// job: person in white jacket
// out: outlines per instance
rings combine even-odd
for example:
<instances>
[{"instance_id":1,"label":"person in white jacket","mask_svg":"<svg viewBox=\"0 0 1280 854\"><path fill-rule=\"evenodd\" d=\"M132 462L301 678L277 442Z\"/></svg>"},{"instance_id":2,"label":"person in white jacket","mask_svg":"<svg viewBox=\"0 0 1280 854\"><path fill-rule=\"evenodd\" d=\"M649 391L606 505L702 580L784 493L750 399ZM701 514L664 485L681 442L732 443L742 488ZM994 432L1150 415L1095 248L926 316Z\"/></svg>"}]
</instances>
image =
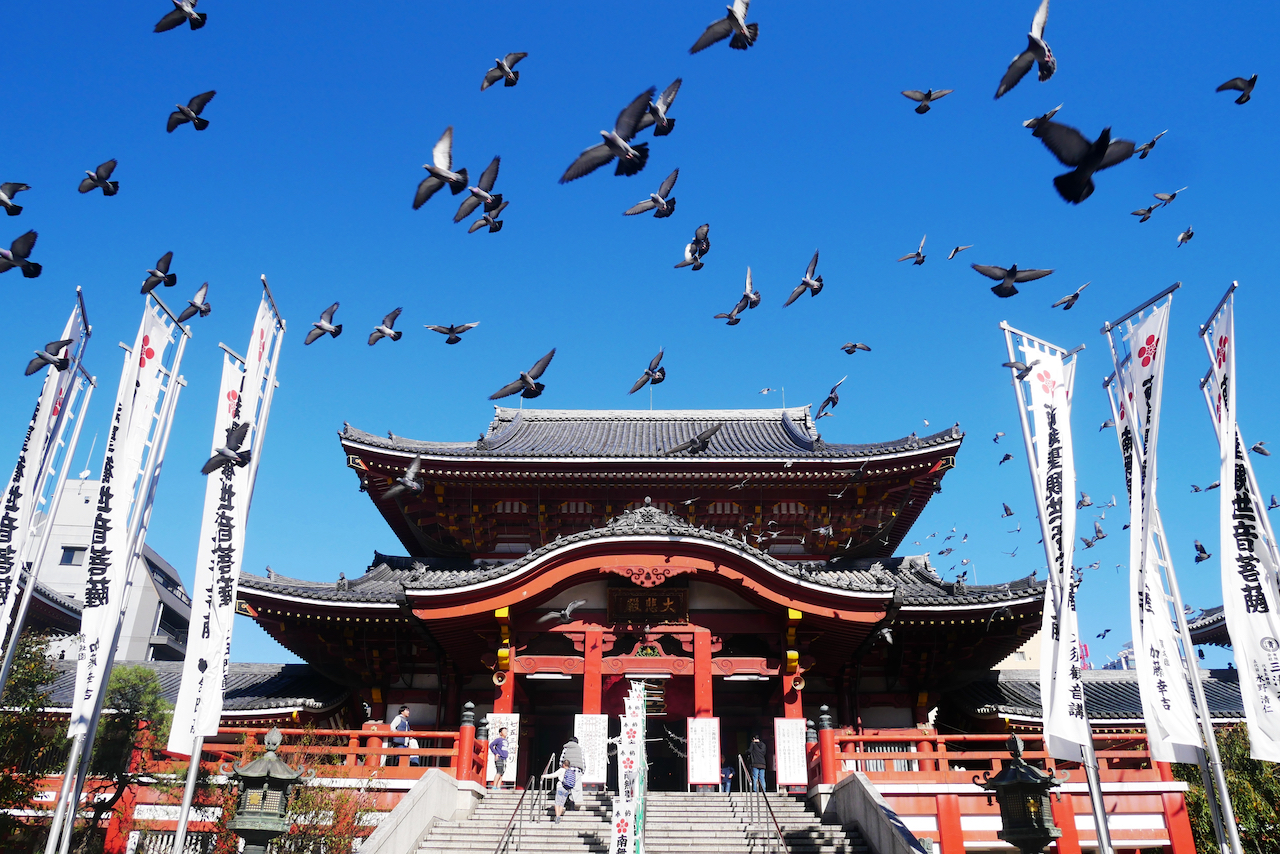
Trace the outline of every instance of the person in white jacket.
<instances>
[{"instance_id":1,"label":"person in white jacket","mask_svg":"<svg viewBox=\"0 0 1280 854\"><path fill-rule=\"evenodd\" d=\"M577 803L574 793L580 772L571 766L569 758L562 758L560 767L557 771L543 775L543 779L557 779L554 807L555 815L553 822L558 823L565 812L567 799L574 799L576 807Z\"/></svg>"}]
</instances>

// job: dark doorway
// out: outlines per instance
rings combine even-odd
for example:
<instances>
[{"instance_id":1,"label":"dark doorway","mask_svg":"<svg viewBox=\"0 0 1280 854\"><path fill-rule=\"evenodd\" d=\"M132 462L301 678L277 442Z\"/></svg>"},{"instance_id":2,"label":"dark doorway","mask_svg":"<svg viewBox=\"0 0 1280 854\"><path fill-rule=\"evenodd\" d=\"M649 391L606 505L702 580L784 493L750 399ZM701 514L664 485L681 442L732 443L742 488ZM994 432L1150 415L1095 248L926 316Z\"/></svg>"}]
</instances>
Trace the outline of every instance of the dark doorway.
<instances>
[{"instance_id":1,"label":"dark doorway","mask_svg":"<svg viewBox=\"0 0 1280 854\"><path fill-rule=\"evenodd\" d=\"M713 707L715 716L720 719L721 744L726 763L736 768L739 753L746 759L751 734L759 734L772 748L773 732L773 719L783 715L779 677L765 677L759 680L737 680L718 677L713 680ZM740 782L735 774L734 789L740 788Z\"/></svg>"}]
</instances>

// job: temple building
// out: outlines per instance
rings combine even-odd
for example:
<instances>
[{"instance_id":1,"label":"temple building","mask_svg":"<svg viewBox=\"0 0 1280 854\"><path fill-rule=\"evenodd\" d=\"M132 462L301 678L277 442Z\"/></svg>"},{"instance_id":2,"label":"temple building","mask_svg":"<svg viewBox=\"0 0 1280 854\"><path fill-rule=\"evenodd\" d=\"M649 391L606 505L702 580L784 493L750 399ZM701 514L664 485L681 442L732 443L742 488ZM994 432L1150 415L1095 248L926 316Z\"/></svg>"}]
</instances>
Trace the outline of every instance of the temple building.
<instances>
[{"instance_id":1,"label":"temple building","mask_svg":"<svg viewBox=\"0 0 1280 854\"><path fill-rule=\"evenodd\" d=\"M238 608L325 677L350 691L353 716L363 702L384 722L406 703L415 726L455 726L462 702L473 701L479 713L519 713L522 764L550 756L572 731L575 713L619 715L629 679L646 679L651 687L650 719L682 736L686 718L719 717L723 753L743 752L752 732L772 733L773 718L817 718L825 705L838 726L862 731L929 728L944 696L984 677L1039 630L1044 582L1031 579L986 587L942 580L924 556L893 556L954 463L964 437L958 428L876 444L837 444L824 441L807 408L715 411L593 411L498 409L488 429L474 442L446 442L375 436L346 425L340 437L348 468L397 536L405 555L374 554L367 568L321 583L269 573L241 575ZM675 740L652 751L654 788L683 789L685 768ZM696 438L717 427L703 447Z\"/></svg>"}]
</instances>

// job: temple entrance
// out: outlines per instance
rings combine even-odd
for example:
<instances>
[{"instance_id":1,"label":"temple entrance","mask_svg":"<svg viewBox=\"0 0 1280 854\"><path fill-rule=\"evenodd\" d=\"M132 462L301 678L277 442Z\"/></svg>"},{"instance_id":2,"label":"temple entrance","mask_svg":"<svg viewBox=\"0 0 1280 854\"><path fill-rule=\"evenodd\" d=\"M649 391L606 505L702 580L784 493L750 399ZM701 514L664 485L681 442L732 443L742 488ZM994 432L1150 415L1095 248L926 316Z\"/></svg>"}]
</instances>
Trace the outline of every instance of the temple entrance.
<instances>
[{"instance_id":1,"label":"temple entrance","mask_svg":"<svg viewBox=\"0 0 1280 854\"><path fill-rule=\"evenodd\" d=\"M734 677L718 677L713 680L713 706L715 714L720 720L721 744L725 762L736 769L739 753L745 759L752 734L759 734L772 751L773 719L783 715L780 678L742 675ZM741 783L735 775L734 788L738 789Z\"/></svg>"},{"instance_id":2,"label":"temple entrance","mask_svg":"<svg viewBox=\"0 0 1280 854\"><path fill-rule=\"evenodd\" d=\"M523 744L522 770L519 785L523 786L530 775L541 773L552 754L558 755L569 737L574 734L574 716L582 712L583 679L580 675L540 674L536 675L517 675L517 690L516 711L520 713Z\"/></svg>"}]
</instances>

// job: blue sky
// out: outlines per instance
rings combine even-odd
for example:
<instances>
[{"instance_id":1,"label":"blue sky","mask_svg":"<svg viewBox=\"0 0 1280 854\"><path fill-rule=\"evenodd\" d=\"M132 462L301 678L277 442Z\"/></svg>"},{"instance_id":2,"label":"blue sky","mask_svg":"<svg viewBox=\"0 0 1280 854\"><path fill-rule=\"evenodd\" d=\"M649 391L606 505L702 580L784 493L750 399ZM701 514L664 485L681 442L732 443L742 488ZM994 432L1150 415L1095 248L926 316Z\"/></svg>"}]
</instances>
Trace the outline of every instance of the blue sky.
<instances>
[{"instance_id":1,"label":"blue sky","mask_svg":"<svg viewBox=\"0 0 1280 854\"><path fill-rule=\"evenodd\" d=\"M846 373L838 415L820 423L831 442L881 441L958 422L969 436L952 471L903 551L938 550L924 535L957 526L971 541L938 568L970 556L983 584L1022 577L1043 565L998 321L1003 320L1065 347L1083 343L1075 416L1079 484L1099 502L1118 496L1104 523L1112 536L1083 557L1102 561L1080 590L1082 624L1098 664L1127 640L1123 476L1100 382L1111 367L1099 326L1176 280L1160 458L1160 500L1186 600L1197 607L1221 603L1217 559L1192 565L1193 538L1217 552L1217 494L1190 495L1189 485L1217 479L1217 451L1196 383L1208 365L1196 331L1231 280L1238 280L1239 414L1247 440L1269 439L1280 410L1270 335L1276 304L1272 189L1277 186L1273 40L1280 11L1268 3L1055 2L1045 31L1059 68L1047 84L1029 77L998 102L991 98L1010 58L1022 49L1036 3L752 4L761 39L745 54L721 44L690 57L687 48L724 7L714 0L630 4L407 4L373 14L349 3L202 3L208 26L153 35L167 0L72 16L55 4L24 4L6 12L6 126L0 180L31 183L20 218L0 217L0 243L37 228L41 279L0 278L9 333L0 345L0 443L15 455L37 383L20 375L32 349L57 335L81 284L95 329L88 366L103 381L73 471L83 468L90 439L105 426L123 341L137 329L143 271L171 249L180 283L163 297L179 305L207 279L214 313L196 321L182 372L186 378L149 541L191 581L222 342L244 349L264 272L290 326L248 534L245 569L327 580L360 573L375 550L402 551L347 470L335 434L344 420L366 430L433 439L471 439L490 422L489 394L554 346L544 408L647 407L625 391L661 345L670 376L654 395L659 408L748 408L781 403L756 391L785 385L788 404L816 403ZM683 76L672 135L652 141L649 167L631 179L603 170L562 187L558 176L637 93ZM1098 175L1096 194L1077 208L1058 199L1050 180L1064 170L1020 123L1061 103L1061 122L1142 142L1168 128L1153 154ZM497 187L510 202L501 234L471 233L451 221L458 200L442 193L417 212L409 205L433 143L452 124L455 162L476 176L496 153L504 158ZM1055 268L1009 301L994 297L972 263ZM677 212L667 220L620 216L678 166ZM210 88L209 131L163 131L172 106ZM238 660L279 661L289 655L247 620L239 621L233 651ZM748 264L765 303L732 329L710 318L736 301ZM517 88L478 89L495 55L528 51ZM75 192L82 170L118 157L119 196ZM701 272L672 269L695 228L709 221L713 247ZM816 247L827 289L781 309ZM303 348L308 325L335 299L346 334ZM1227 78L1259 73L1261 85L1245 107L1213 89ZM368 330L397 305L404 340L366 346ZM1188 191L1143 225L1128 213L1183 185ZM954 88L923 117L900 90ZM421 324L482 323L454 348ZM1280 490L1275 459L1254 458L1264 492ZM1086 281L1093 282L1070 313L1048 306ZM924 266L895 263L929 234ZM849 358L837 346L863 340L874 349ZM1177 249L1175 236L1191 223L1195 240ZM975 247L946 261L955 244ZM1002 501L1019 515L1000 520Z\"/></svg>"}]
</instances>

